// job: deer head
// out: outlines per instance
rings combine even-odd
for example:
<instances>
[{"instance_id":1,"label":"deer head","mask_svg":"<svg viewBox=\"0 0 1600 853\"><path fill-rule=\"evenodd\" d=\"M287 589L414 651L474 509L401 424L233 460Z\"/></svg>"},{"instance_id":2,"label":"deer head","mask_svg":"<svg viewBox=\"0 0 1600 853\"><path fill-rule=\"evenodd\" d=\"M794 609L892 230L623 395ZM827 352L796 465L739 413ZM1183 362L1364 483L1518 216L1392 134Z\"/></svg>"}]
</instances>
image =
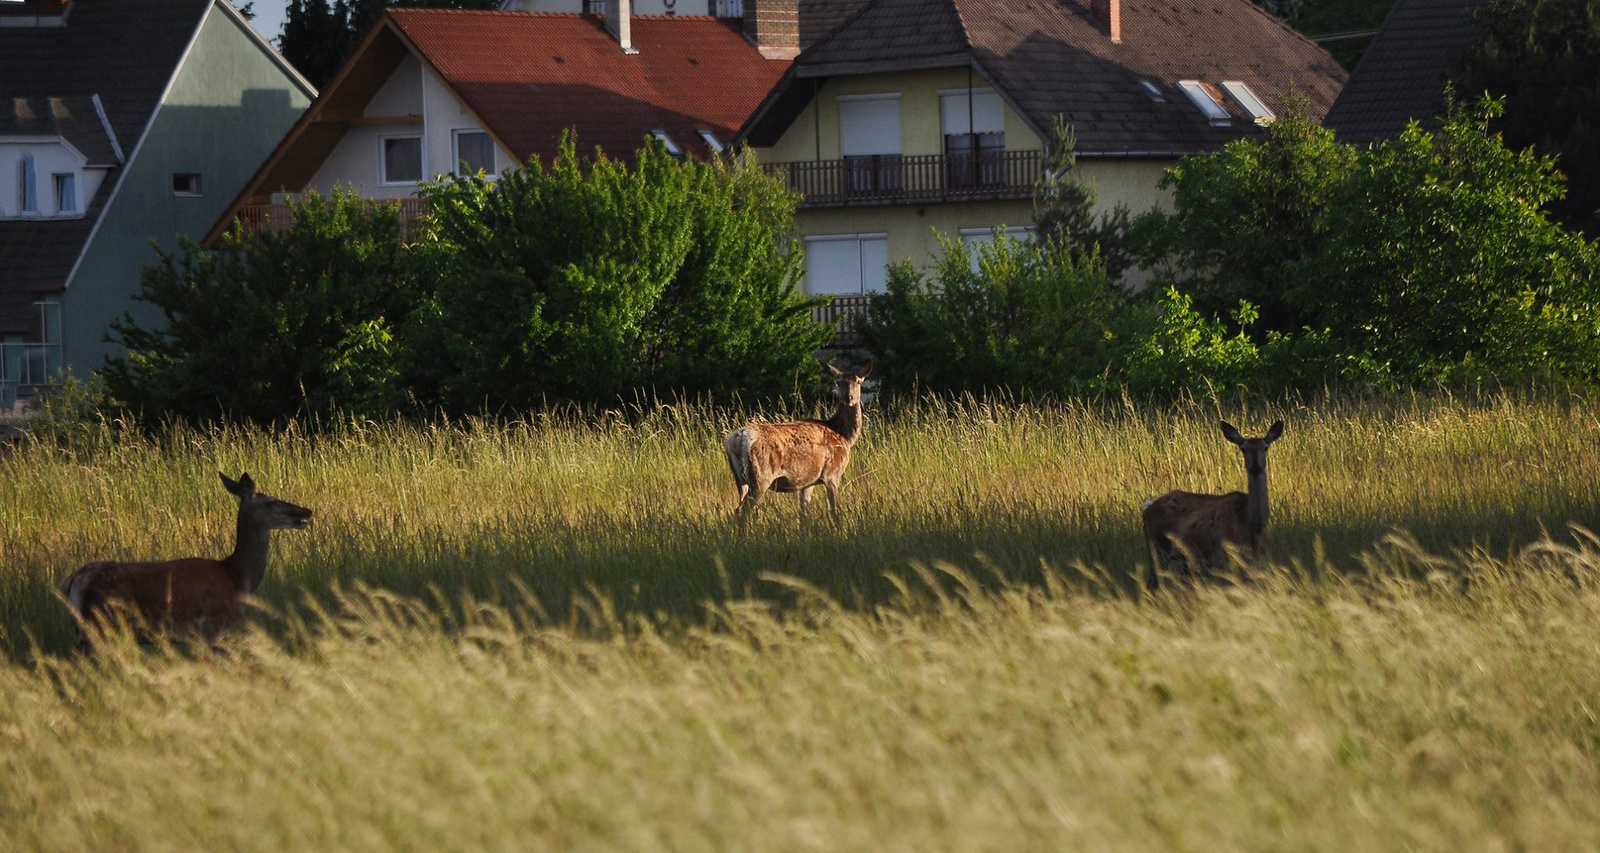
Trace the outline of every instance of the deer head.
<instances>
[{"instance_id":1,"label":"deer head","mask_svg":"<svg viewBox=\"0 0 1600 853\"><path fill-rule=\"evenodd\" d=\"M1273 423L1266 434L1259 438L1244 438L1233 424L1224 421L1220 424L1222 432L1228 440L1239 448L1244 456L1246 471L1252 477L1265 474L1268 448L1283 434L1284 422L1280 420Z\"/></svg>"},{"instance_id":2,"label":"deer head","mask_svg":"<svg viewBox=\"0 0 1600 853\"><path fill-rule=\"evenodd\" d=\"M225 488L239 499L241 519L249 519L254 527L266 530L281 529L303 529L309 526L313 514L311 510L256 491L255 485L249 474L244 472L237 482L218 472Z\"/></svg>"},{"instance_id":3,"label":"deer head","mask_svg":"<svg viewBox=\"0 0 1600 853\"><path fill-rule=\"evenodd\" d=\"M872 363L869 359L861 368L854 371L842 371L830 363L823 364L834 378L834 393L837 403L842 407L851 407L858 408L861 404L861 391L863 380L871 373Z\"/></svg>"}]
</instances>

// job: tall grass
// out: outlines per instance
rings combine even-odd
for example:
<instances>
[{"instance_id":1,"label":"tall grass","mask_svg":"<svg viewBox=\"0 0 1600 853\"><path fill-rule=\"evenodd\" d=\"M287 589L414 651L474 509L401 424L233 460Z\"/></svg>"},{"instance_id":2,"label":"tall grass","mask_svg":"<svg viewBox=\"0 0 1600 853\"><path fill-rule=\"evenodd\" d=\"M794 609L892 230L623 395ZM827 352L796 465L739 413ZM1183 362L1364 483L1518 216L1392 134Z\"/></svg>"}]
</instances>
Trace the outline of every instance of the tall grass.
<instances>
[{"instance_id":1,"label":"tall grass","mask_svg":"<svg viewBox=\"0 0 1600 853\"><path fill-rule=\"evenodd\" d=\"M316 509L314 530L279 532L262 597L270 610L293 609L309 597L364 585L412 596L501 600L524 588L559 622L572 614L575 596L598 591L624 611L694 617L706 601L772 594L755 581L765 571L796 577L853 606L882 601L895 590L884 573L904 570L910 560L947 560L986 577L1037 580L1043 566L1072 569L1130 590L1146 560L1138 518L1139 501L1174 487L1217 491L1243 488L1242 463L1215 426L1225 416L1253 434L1279 416L1289 428L1272 450L1270 556L1277 562L1345 566L1391 529L1407 530L1423 546L1445 553L1475 545L1505 551L1571 521L1593 525L1600 507L1600 410L1587 400L1493 394L1479 399L1416 397L1259 406L1200 404L1148 409L1130 405L1021 406L967 402L919 405L871 419L845 478L846 526L835 530L823 512L803 523L793 496L771 495L748 537L729 523L735 492L720 451L720 435L740 421L732 412L665 406L631 418L562 415L515 423L351 426L317 432L172 429L152 438L109 435L88 451L32 444L0 461L0 629L13 656L69 648L73 628L52 593L55 581L87 560L221 556L231 548L233 505L215 475L249 470L263 490Z\"/></svg>"}]
</instances>

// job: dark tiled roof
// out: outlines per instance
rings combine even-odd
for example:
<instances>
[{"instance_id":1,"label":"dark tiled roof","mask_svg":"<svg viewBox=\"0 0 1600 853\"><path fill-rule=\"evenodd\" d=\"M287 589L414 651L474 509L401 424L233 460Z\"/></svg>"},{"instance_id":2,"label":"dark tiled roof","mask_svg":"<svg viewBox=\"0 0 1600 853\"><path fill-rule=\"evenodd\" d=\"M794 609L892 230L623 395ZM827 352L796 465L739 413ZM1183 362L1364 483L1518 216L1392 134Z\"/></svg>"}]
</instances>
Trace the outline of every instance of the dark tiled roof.
<instances>
[{"instance_id":1,"label":"dark tiled roof","mask_svg":"<svg viewBox=\"0 0 1600 853\"><path fill-rule=\"evenodd\" d=\"M1325 120L1341 141L1363 143L1398 136L1413 117L1431 125L1442 110L1444 85L1451 65L1478 35L1471 16L1488 0L1397 0Z\"/></svg>"},{"instance_id":2,"label":"dark tiled roof","mask_svg":"<svg viewBox=\"0 0 1600 853\"><path fill-rule=\"evenodd\" d=\"M1116 155L1173 155L1209 150L1260 129L1232 104L1236 116L1229 127L1213 127L1177 88L1177 80L1244 81L1274 112L1283 113L1290 92L1303 96L1311 118L1321 121L1346 78L1344 70L1325 52L1246 0L1122 0L1122 42L1115 44L1087 6L1074 0L1032 0L1002 3L985 0L875 0L827 39L802 53L784 87L795 89L798 78L939 67L976 67L1041 134L1059 114L1075 126L1080 153ZM755 145L771 144L792 119L782 91L771 94L768 104L744 130ZM1138 81L1148 79L1163 89L1164 103L1145 96Z\"/></svg>"},{"instance_id":3,"label":"dark tiled roof","mask_svg":"<svg viewBox=\"0 0 1600 853\"><path fill-rule=\"evenodd\" d=\"M29 28L0 27L0 99L61 97L75 99L99 95L112 130L130 156L211 0L74 0L66 27ZM106 203L121 170L111 170L80 220L0 220L0 303L30 300L31 294L61 289ZM12 313L0 308L0 326ZM26 329L0 329L14 333Z\"/></svg>"},{"instance_id":4,"label":"dark tiled roof","mask_svg":"<svg viewBox=\"0 0 1600 853\"><path fill-rule=\"evenodd\" d=\"M598 145L613 156L629 157L652 130L664 130L679 146L702 157L711 153L696 131L709 129L726 145L790 62L765 59L742 35L738 23L704 16L634 16L630 34L638 53L625 54L595 15L398 9L389 12L395 25L499 139L519 158L553 156L562 130L576 126L581 151Z\"/></svg>"},{"instance_id":5,"label":"dark tiled roof","mask_svg":"<svg viewBox=\"0 0 1600 853\"><path fill-rule=\"evenodd\" d=\"M802 48L811 46L833 32L851 15L859 11L868 4L869 0L799 0L798 8L801 43Z\"/></svg>"},{"instance_id":6,"label":"dark tiled roof","mask_svg":"<svg viewBox=\"0 0 1600 853\"><path fill-rule=\"evenodd\" d=\"M77 95L64 97L12 96L0 102L0 135L60 137L64 139L87 158L88 165L106 167L118 165L122 159L117 142L110 134L109 125L102 120L94 96Z\"/></svg>"}]
</instances>

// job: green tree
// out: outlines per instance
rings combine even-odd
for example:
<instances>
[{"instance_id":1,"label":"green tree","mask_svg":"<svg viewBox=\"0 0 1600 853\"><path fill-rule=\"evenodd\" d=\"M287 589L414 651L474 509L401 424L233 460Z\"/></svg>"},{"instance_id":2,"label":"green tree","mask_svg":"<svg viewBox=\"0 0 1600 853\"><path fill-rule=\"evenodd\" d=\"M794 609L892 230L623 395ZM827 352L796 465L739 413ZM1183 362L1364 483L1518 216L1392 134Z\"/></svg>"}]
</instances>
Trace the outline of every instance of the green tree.
<instances>
[{"instance_id":1,"label":"green tree","mask_svg":"<svg viewBox=\"0 0 1600 853\"><path fill-rule=\"evenodd\" d=\"M1459 91L1469 94L1487 92L1506 99L1505 117L1495 125L1515 148L1534 146L1544 154L1556 156L1567 177L1568 193L1547 203L1554 217L1565 225L1585 232L1592 238L1600 237L1600 0L1493 0L1476 15L1481 37L1465 55L1455 77Z\"/></svg>"},{"instance_id":2,"label":"green tree","mask_svg":"<svg viewBox=\"0 0 1600 853\"><path fill-rule=\"evenodd\" d=\"M1600 265L1594 245L1551 220L1544 207L1562 193L1561 181L1552 158L1507 148L1490 126L1500 112L1500 102L1486 98L1467 108L1454 110L1436 134L1414 123L1397 139L1372 147L1330 195L1326 214L1327 250L1297 266L1300 304L1313 312L1317 325L1330 327L1345 337L1348 346L1388 364L1399 378L1422 382L1453 375L1541 376L1589 381L1599 380Z\"/></svg>"},{"instance_id":3,"label":"green tree","mask_svg":"<svg viewBox=\"0 0 1600 853\"><path fill-rule=\"evenodd\" d=\"M1132 263L1133 257L1129 239L1130 219L1128 208L1120 204L1097 221L1093 214L1094 190L1081 182L1075 172L1077 162L1075 132L1062 116L1056 116L1051 136L1045 147L1042 172L1034 187L1034 219L1037 241L1042 246L1060 245L1086 249L1096 246L1111 278L1116 281Z\"/></svg>"},{"instance_id":4,"label":"green tree","mask_svg":"<svg viewBox=\"0 0 1600 853\"><path fill-rule=\"evenodd\" d=\"M126 347L126 355L109 361L104 373L110 398L153 419L214 420L223 416L260 421L279 421L292 416L334 414L383 415L402 405L393 328L415 305L401 242L399 213L394 206L369 203L343 191L293 205L293 223L283 232L233 230L214 251L184 241L176 253L161 252L156 263L145 266L137 299L160 307L165 322L154 328L142 327L128 315L113 324L110 339Z\"/></svg>"},{"instance_id":5,"label":"green tree","mask_svg":"<svg viewBox=\"0 0 1600 853\"><path fill-rule=\"evenodd\" d=\"M1258 332L1292 332L1316 320L1297 265L1324 252L1327 241L1326 213L1333 190L1348 175L1360 156L1356 148L1335 142L1332 132L1307 118L1302 103L1296 103L1259 138L1240 140L1215 153L1186 157L1167 172L1160 185L1172 191L1173 212L1145 214L1134 224L1144 266L1155 270L1157 279L1175 283L1203 314L1223 314L1245 299L1259 306Z\"/></svg>"},{"instance_id":6,"label":"green tree","mask_svg":"<svg viewBox=\"0 0 1600 853\"><path fill-rule=\"evenodd\" d=\"M408 331L417 386L451 408L530 407L555 399L609 403L638 391L761 397L792 391L801 377L815 376L812 355L832 333L809 319L813 303L796 292L801 256L792 240L794 200L781 183L763 174L754 163L678 161L653 141L640 150L634 165L600 156L580 162L570 135L548 169L536 159L492 183L479 178L452 178L426 189L434 221L416 251L433 289Z\"/></svg>"}]
</instances>

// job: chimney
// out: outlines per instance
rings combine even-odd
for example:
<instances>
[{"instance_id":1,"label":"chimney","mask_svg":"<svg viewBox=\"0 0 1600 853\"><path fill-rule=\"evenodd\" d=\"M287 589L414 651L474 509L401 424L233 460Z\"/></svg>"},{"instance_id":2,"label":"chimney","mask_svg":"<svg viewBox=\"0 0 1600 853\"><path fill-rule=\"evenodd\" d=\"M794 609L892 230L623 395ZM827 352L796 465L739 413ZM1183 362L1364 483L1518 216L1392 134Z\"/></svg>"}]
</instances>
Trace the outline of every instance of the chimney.
<instances>
[{"instance_id":1,"label":"chimney","mask_svg":"<svg viewBox=\"0 0 1600 853\"><path fill-rule=\"evenodd\" d=\"M1121 32L1121 0L1090 0L1090 8L1092 13L1108 31L1112 42L1118 44L1122 43Z\"/></svg>"},{"instance_id":2,"label":"chimney","mask_svg":"<svg viewBox=\"0 0 1600 853\"><path fill-rule=\"evenodd\" d=\"M764 57L770 59L792 59L800 53L798 0L744 0L743 7L744 20L743 24L745 37L756 45Z\"/></svg>"},{"instance_id":3,"label":"chimney","mask_svg":"<svg viewBox=\"0 0 1600 853\"><path fill-rule=\"evenodd\" d=\"M638 52L631 40L631 0L606 0L606 9L604 20L606 29L616 38L623 51L628 54L634 54Z\"/></svg>"}]
</instances>

